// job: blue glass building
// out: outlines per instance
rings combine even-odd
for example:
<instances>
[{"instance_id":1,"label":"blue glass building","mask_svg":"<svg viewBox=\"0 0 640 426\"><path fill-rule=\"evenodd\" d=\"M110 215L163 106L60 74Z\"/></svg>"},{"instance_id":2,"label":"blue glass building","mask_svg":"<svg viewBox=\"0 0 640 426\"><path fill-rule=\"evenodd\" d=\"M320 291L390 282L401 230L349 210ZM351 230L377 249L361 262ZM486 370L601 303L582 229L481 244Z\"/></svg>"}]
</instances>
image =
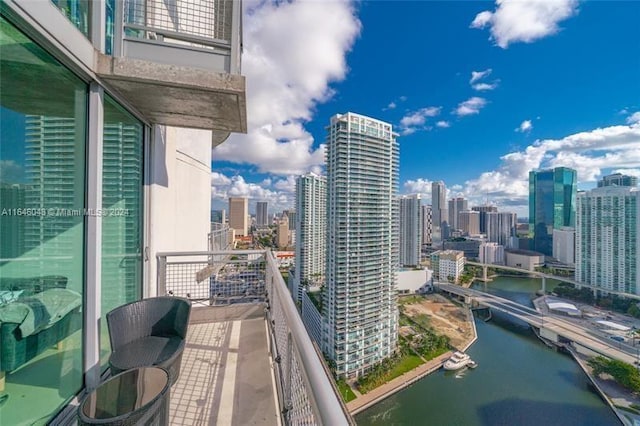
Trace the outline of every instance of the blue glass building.
<instances>
[{"instance_id":1,"label":"blue glass building","mask_svg":"<svg viewBox=\"0 0 640 426\"><path fill-rule=\"evenodd\" d=\"M552 256L552 240L553 230L564 226L575 227L575 211L577 187L577 174L574 169L563 167L558 167L550 170L536 171L530 171L529 176L529 234L533 241L533 249L548 256Z\"/></svg>"}]
</instances>

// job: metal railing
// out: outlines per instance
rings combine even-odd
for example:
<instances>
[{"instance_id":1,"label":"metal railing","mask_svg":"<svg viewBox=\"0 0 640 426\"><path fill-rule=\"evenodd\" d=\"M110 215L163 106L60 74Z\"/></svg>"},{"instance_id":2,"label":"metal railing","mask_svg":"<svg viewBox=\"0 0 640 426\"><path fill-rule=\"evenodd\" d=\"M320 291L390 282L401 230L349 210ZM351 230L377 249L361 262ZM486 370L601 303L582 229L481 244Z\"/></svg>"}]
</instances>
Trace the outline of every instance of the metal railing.
<instances>
[{"instance_id":1,"label":"metal railing","mask_svg":"<svg viewBox=\"0 0 640 426\"><path fill-rule=\"evenodd\" d=\"M277 266L274 255L269 251L249 250L245 251L158 253L158 295L170 294L190 298L193 302L222 306L237 303L263 303L270 331L270 351L276 364L275 372L279 406L284 424L289 425L346 425L354 423L340 399L320 355L316 350L305 328Z\"/></svg>"}]
</instances>

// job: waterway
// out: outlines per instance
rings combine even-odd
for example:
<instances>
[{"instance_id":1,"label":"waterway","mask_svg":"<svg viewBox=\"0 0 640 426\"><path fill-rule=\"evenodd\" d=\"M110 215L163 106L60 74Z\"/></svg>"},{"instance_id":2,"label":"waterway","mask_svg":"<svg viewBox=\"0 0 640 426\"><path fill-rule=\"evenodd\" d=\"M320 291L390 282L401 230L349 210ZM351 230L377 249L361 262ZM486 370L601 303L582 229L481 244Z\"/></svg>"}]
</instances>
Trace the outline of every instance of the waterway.
<instances>
[{"instance_id":1,"label":"waterway","mask_svg":"<svg viewBox=\"0 0 640 426\"><path fill-rule=\"evenodd\" d=\"M591 387L588 378L570 356L557 352L540 342L526 323L495 314L488 323L476 318L478 340L466 351L479 365L476 369L459 372L447 372L440 370L356 416L357 425L364 425L511 426L554 426L603 426L620 424L611 410ZM531 306L531 298L540 287L540 280L524 278L500 277L487 285L488 292ZM547 290L555 285L547 281ZM485 284L473 284L477 288L482 288Z\"/></svg>"}]
</instances>

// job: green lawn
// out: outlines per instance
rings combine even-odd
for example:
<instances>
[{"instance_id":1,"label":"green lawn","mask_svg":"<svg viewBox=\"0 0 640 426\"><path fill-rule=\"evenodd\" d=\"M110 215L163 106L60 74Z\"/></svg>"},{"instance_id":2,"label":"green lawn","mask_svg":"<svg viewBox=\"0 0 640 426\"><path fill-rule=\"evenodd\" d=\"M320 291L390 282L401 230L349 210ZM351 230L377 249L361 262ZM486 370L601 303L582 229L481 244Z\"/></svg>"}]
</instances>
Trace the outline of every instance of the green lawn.
<instances>
[{"instance_id":1,"label":"green lawn","mask_svg":"<svg viewBox=\"0 0 640 426\"><path fill-rule=\"evenodd\" d=\"M419 357L413 354L404 353L399 357L392 358L384 362L373 371L358 380L358 388L362 393L366 393L394 379L424 363L424 361Z\"/></svg>"},{"instance_id":2,"label":"green lawn","mask_svg":"<svg viewBox=\"0 0 640 426\"><path fill-rule=\"evenodd\" d=\"M339 380L338 382L337 380L337 386L339 390L341 396L344 402L347 403L357 398L355 394L347 383L343 380Z\"/></svg>"}]
</instances>

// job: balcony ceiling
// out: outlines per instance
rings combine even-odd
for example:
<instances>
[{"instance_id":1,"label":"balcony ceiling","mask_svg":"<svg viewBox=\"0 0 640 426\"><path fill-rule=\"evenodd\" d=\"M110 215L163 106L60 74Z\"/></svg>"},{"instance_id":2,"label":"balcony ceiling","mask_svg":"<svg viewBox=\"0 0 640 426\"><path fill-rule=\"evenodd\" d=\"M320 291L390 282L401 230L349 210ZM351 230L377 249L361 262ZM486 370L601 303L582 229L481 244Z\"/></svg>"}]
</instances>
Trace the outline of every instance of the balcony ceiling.
<instances>
[{"instance_id":1,"label":"balcony ceiling","mask_svg":"<svg viewBox=\"0 0 640 426\"><path fill-rule=\"evenodd\" d=\"M224 133L232 132L247 133L245 80L243 76L216 72L197 68L163 64L134 58L105 56L100 54L97 60L97 74L108 86L123 96L151 123L171 126L206 129Z\"/></svg>"}]
</instances>

